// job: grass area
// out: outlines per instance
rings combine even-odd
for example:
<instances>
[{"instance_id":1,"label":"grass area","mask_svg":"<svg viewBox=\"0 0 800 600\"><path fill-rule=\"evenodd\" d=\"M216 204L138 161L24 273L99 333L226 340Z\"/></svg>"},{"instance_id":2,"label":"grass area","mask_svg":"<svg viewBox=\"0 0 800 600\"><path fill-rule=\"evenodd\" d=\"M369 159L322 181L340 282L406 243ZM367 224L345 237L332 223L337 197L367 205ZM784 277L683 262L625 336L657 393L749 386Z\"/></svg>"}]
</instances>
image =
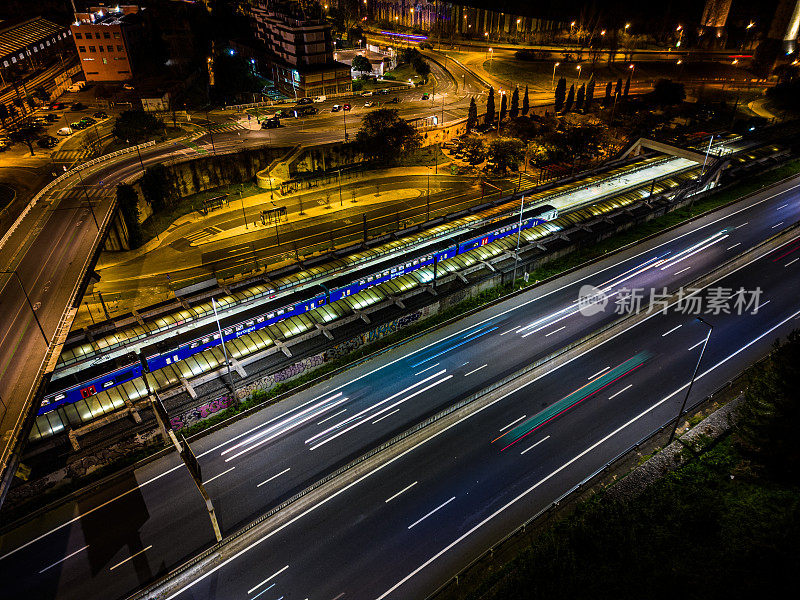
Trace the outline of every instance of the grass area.
<instances>
[{"instance_id":1,"label":"grass area","mask_svg":"<svg viewBox=\"0 0 800 600\"><path fill-rule=\"evenodd\" d=\"M265 192L253 182L246 182L242 184L233 184L222 186L184 197L161 212L154 213L142 223L143 245L162 233L179 218L189 213L201 210L205 200L221 195L228 194L233 198L239 199L240 189L244 198Z\"/></svg>"},{"instance_id":2,"label":"grass area","mask_svg":"<svg viewBox=\"0 0 800 600\"><path fill-rule=\"evenodd\" d=\"M538 280L557 275L573 267L684 221L691 217L713 209L746 195L776 181L800 172L800 159L796 159L772 171L750 178L719 192L693 205L638 226L585 249L574 252L531 272L528 285L532 285ZM320 367L305 373L296 379L276 385L268 391L258 390L236 406L217 412L212 417L180 430L186 437L197 433L253 407L275 402L276 398L339 368L352 364L370 354L419 334L425 330L504 296L511 291L511 285L506 285L487 290L444 311L414 324ZM79 487L95 481L104 475L132 463L130 457L124 457L98 471L75 481L63 488L42 493L19 509L29 511L54 500ZM191 196L184 199L218 196L225 189L230 193L238 192L238 186L226 186ZM137 460L156 452L158 447L154 446L135 455ZM259 194L260 189L253 187L248 190ZM522 278L516 284L522 284Z\"/></svg>"},{"instance_id":3,"label":"grass area","mask_svg":"<svg viewBox=\"0 0 800 600\"><path fill-rule=\"evenodd\" d=\"M511 562L491 574L484 574L479 584L468 590L461 589L457 597L469 600L552 599L583 597L619 599L646 597L651 598L761 598L793 588L800 553L800 451L796 442L796 423L800 413L796 392L800 379L800 334L794 332L766 361L748 369L745 397L732 432L714 443L711 439L697 458L686 449L688 464L649 486L641 496L625 501L601 493L580 505L573 514L534 537Z\"/></svg>"},{"instance_id":4,"label":"grass area","mask_svg":"<svg viewBox=\"0 0 800 600\"><path fill-rule=\"evenodd\" d=\"M416 84L420 79L416 72L410 64L401 64L396 69L386 72L384 76L386 78L393 79L396 81L407 82L411 80Z\"/></svg>"},{"instance_id":5,"label":"grass area","mask_svg":"<svg viewBox=\"0 0 800 600\"><path fill-rule=\"evenodd\" d=\"M396 166L409 167L427 166L434 170L438 160L439 167L451 160L441 152L440 146L426 146L411 152L405 152Z\"/></svg>"}]
</instances>

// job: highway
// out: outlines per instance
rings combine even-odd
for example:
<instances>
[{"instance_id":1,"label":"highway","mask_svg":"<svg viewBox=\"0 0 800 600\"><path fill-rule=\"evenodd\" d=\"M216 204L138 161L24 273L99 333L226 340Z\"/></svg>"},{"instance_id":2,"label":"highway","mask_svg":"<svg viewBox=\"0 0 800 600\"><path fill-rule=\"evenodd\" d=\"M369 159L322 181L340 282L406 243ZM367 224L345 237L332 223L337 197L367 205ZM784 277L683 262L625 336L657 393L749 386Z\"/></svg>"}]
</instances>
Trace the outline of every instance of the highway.
<instances>
[{"instance_id":1,"label":"highway","mask_svg":"<svg viewBox=\"0 0 800 600\"><path fill-rule=\"evenodd\" d=\"M800 218L800 179L796 178L738 204L657 237L416 340L200 440L194 445L225 533L229 532L363 451L456 400L615 319L612 310L585 317L574 308L579 288L586 283L605 289L611 298L622 288L677 288ZM645 349L653 356L609 395L629 385L666 395L684 382L697 355L685 350L703 338L688 316L658 316L537 384L535 401L524 391L497 404L394 463L285 530L193 589L194 597L247 598L247 590L288 563L291 567L276 578L275 599L291 588L291 597L377 597L559 464L567 465L538 487L523 509L526 514L555 497L557 490L590 471L678 406L667 400L581 458L565 463L653 403L651 395L622 392L614 404L586 402L549 424L540 433L553 439L542 442L543 455L534 450L524 455L542 462L511 462L503 452L503 468L497 468L498 448L487 443L502 426L535 413L584 385L592 375L617 366ZM13 596L51 598L120 597L207 545L214 539L200 497L174 455L140 468L126 480L58 508L3 535L0 541L0 570ZM749 289L757 283L764 289L759 315L738 320L716 315L714 341L707 351L709 365L758 336L797 309L792 289L800 266L790 255L780 261L743 270L741 285ZM420 590L429 590L492 537L498 537L519 520L520 503L502 512L500 523L471 533L468 545L435 561L393 597L419 597ZM701 379L697 398L759 354L790 324L785 323ZM418 480L392 504L383 501ZM438 535L416 537L433 523ZM253 561L262 563L253 575Z\"/></svg>"}]
</instances>

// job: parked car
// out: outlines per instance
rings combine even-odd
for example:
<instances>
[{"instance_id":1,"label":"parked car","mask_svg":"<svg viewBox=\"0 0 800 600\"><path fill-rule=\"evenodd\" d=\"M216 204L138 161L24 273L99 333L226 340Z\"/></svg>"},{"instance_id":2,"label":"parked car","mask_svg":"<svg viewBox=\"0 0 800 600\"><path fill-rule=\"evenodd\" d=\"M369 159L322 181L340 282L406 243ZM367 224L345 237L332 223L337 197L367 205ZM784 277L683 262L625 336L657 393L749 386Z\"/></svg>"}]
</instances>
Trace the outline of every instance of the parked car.
<instances>
[{"instance_id":1,"label":"parked car","mask_svg":"<svg viewBox=\"0 0 800 600\"><path fill-rule=\"evenodd\" d=\"M67 88L67 92L74 93L78 92L83 89L86 85L86 81L80 81L74 83Z\"/></svg>"},{"instance_id":2,"label":"parked car","mask_svg":"<svg viewBox=\"0 0 800 600\"><path fill-rule=\"evenodd\" d=\"M125 90L131 91L135 89L135 88L132 84L128 83L124 83L121 87Z\"/></svg>"},{"instance_id":3,"label":"parked car","mask_svg":"<svg viewBox=\"0 0 800 600\"><path fill-rule=\"evenodd\" d=\"M312 104L313 100L310 98L305 97L307 98L302 98L297 101L297 105L303 105Z\"/></svg>"},{"instance_id":4,"label":"parked car","mask_svg":"<svg viewBox=\"0 0 800 600\"><path fill-rule=\"evenodd\" d=\"M51 113L49 113L45 115L45 117L46 121L50 123L57 122L61 117L62 116L57 114Z\"/></svg>"},{"instance_id":5,"label":"parked car","mask_svg":"<svg viewBox=\"0 0 800 600\"><path fill-rule=\"evenodd\" d=\"M59 136L68 136L72 134L73 130L69 127L62 127L55 133Z\"/></svg>"},{"instance_id":6,"label":"parked car","mask_svg":"<svg viewBox=\"0 0 800 600\"><path fill-rule=\"evenodd\" d=\"M76 111L80 111L85 109L86 107L87 106L80 102L76 102L71 105L71 110Z\"/></svg>"},{"instance_id":7,"label":"parked car","mask_svg":"<svg viewBox=\"0 0 800 600\"><path fill-rule=\"evenodd\" d=\"M97 122L96 120L88 116L81 119L81 122L87 124L85 125L90 126L96 124Z\"/></svg>"},{"instance_id":8,"label":"parked car","mask_svg":"<svg viewBox=\"0 0 800 600\"><path fill-rule=\"evenodd\" d=\"M428 93L423 93L425 94L422 94L421 100L429 100L430 97Z\"/></svg>"},{"instance_id":9,"label":"parked car","mask_svg":"<svg viewBox=\"0 0 800 600\"><path fill-rule=\"evenodd\" d=\"M54 111L55 110L60 110L64 109L67 105L63 102L54 102L49 105L48 110Z\"/></svg>"},{"instance_id":10,"label":"parked car","mask_svg":"<svg viewBox=\"0 0 800 600\"><path fill-rule=\"evenodd\" d=\"M383 88L376 90L375 94L386 95L390 93L390 89L388 88Z\"/></svg>"},{"instance_id":11,"label":"parked car","mask_svg":"<svg viewBox=\"0 0 800 600\"><path fill-rule=\"evenodd\" d=\"M320 103L325 102L327 98L325 95L320 95L322 96L318 96L314 97L313 102L316 103Z\"/></svg>"},{"instance_id":12,"label":"parked car","mask_svg":"<svg viewBox=\"0 0 800 600\"><path fill-rule=\"evenodd\" d=\"M369 97L373 95L373 91L366 91L362 93L363 98L364 97Z\"/></svg>"},{"instance_id":13,"label":"parked car","mask_svg":"<svg viewBox=\"0 0 800 600\"><path fill-rule=\"evenodd\" d=\"M364 105L365 108L370 108L374 106L374 102L372 101L367 101Z\"/></svg>"},{"instance_id":14,"label":"parked car","mask_svg":"<svg viewBox=\"0 0 800 600\"><path fill-rule=\"evenodd\" d=\"M351 109L351 105L349 104L344 104L342 108L343 108L344 111L350 111Z\"/></svg>"},{"instance_id":15,"label":"parked car","mask_svg":"<svg viewBox=\"0 0 800 600\"><path fill-rule=\"evenodd\" d=\"M85 123L81 121L77 121L70 124L71 129L74 130L80 130L84 129L88 127L88 124Z\"/></svg>"},{"instance_id":16,"label":"parked car","mask_svg":"<svg viewBox=\"0 0 800 600\"><path fill-rule=\"evenodd\" d=\"M42 116L36 116L31 119L30 124L35 127L41 127L46 126L48 122L46 118Z\"/></svg>"},{"instance_id":17,"label":"parked car","mask_svg":"<svg viewBox=\"0 0 800 600\"><path fill-rule=\"evenodd\" d=\"M386 101L385 103L388 104L396 104L400 102L400 99L397 97L395 97L391 99Z\"/></svg>"},{"instance_id":18,"label":"parked car","mask_svg":"<svg viewBox=\"0 0 800 600\"><path fill-rule=\"evenodd\" d=\"M331 111L332 112L339 112L342 108L340 105L336 104L332 106Z\"/></svg>"},{"instance_id":19,"label":"parked car","mask_svg":"<svg viewBox=\"0 0 800 600\"><path fill-rule=\"evenodd\" d=\"M280 127L280 119L276 117L273 117L268 119L262 120L261 125L261 129L269 129L276 128Z\"/></svg>"},{"instance_id":20,"label":"parked car","mask_svg":"<svg viewBox=\"0 0 800 600\"><path fill-rule=\"evenodd\" d=\"M98 111L93 114L93 117L97 119L105 119L109 118L109 115L103 111Z\"/></svg>"},{"instance_id":21,"label":"parked car","mask_svg":"<svg viewBox=\"0 0 800 600\"><path fill-rule=\"evenodd\" d=\"M297 118L314 115L319 112L317 108L312 106L306 106L299 106L293 110L294 116Z\"/></svg>"},{"instance_id":22,"label":"parked car","mask_svg":"<svg viewBox=\"0 0 800 600\"><path fill-rule=\"evenodd\" d=\"M58 144L58 139L50 135L46 135L37 140L37 145L42 148L46 148L48 149L52 148Z\"/></svg>"}]
</instances>

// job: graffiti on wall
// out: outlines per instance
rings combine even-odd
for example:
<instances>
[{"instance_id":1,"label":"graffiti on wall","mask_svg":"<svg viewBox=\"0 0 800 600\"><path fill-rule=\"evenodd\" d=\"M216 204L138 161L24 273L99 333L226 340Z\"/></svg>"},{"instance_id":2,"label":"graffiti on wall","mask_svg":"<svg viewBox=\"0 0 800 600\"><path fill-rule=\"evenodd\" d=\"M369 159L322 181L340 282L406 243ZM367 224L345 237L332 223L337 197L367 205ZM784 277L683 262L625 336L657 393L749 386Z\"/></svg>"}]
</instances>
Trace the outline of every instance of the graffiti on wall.
<instances>
[{"instance_id":1,"label":"graffiti on wall","mask_svg":"<svg viewBox=\"0 0 800 600\"><path fill-rule=\"evenodd\" d=\"M288 381L327 362L339 358L425 318L434 312L433 306L426 306L421 309L379 325L361 334L335 345L320 353L315 354L298 361L274 373L269 374L237 389L236 393L239 399L245 399L257 389L267 391L279 383ZM204 419L233 404L233 399L228 396L222 396L171 418L172 427L176 431Z\"/></svg>"}]
</instances>

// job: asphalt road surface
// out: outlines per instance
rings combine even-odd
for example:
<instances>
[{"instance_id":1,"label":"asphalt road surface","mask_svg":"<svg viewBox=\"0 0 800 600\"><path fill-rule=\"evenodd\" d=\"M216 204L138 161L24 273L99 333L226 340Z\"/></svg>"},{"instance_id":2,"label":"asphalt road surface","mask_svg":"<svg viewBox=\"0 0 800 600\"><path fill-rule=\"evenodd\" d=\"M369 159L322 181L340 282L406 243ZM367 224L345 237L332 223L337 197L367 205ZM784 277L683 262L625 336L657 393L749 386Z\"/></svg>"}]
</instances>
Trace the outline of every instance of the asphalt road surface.
<instances>
[{"instance_id":1,"label":"asphalt road surface","mask_svg":"<svg viewBox=\"0 0 800 600\"><path fill-rule=\"evenodd\" d=\"M680 400L675 394L631 422L646 408L680 388L689 376L704 331L684 314L659 315L451 429L319 507L197 585L184 598L251 598L272 583L247 594L257 583L289 564L275 579L274 597L376 598L435 556L431 563L397 589L394 598L417 597L435 587L465 561L569 486L674 413ZM800 218L800 177L535 289L405 345L196 442L195 449L224 531L229 532L360 453L439 409L612 320L615 295L623 288L677 288ZM55 510L0 537L0 573L13 597L71 598L124 596L214 540L202 501L175 455L138 469L130 478ZM725 287L763 288L756 316L708 315L716 327L704 365L714 365L733 354L698 381L697 399L766 351L773 339L797 325L788 318L796 311L796 242L781 259L777 253L731 276ZM503 452L490 443L507 423L513 428L641 352L650 353L645 364ZM607 311L584 317L574 306L581 286L589 283L606 291L610 299ZM481 522L547 475L522 501L509 504L485 528ZM542 445L520 457L516 453L541 440ZM467 533L467 537L450 550L449 545Z\"/></svg>"}]
</instances>

